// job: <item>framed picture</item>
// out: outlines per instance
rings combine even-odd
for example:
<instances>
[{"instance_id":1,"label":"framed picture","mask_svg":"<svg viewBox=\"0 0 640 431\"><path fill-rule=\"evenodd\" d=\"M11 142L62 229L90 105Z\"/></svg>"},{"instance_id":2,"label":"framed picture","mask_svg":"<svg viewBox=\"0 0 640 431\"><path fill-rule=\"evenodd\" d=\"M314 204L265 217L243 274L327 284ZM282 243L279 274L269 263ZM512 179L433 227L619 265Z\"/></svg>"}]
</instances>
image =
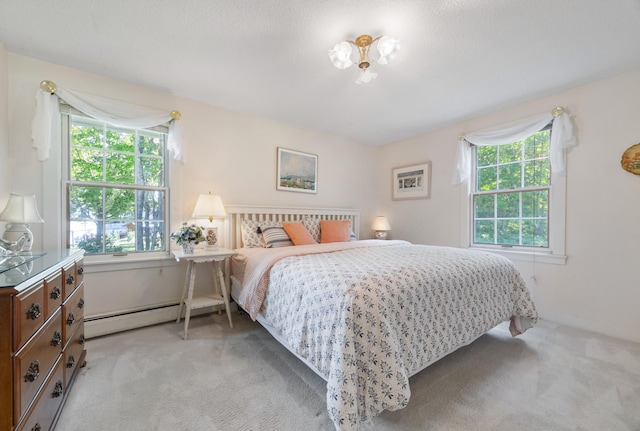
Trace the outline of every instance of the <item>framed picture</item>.
<instances>
[{"instance_id":1,"label":"framed picture","mask_svg":"<svg viewBox=\"0 0 640 431\"><path fill-rule=\"evenodd\" d=\"M392 169L392 200L418 199L426 199L430 197L430 181L431 161L420 164L395 168Z\"/></svg>"},{"instance_id":2,"label":"framed picture","mask_svg":"<svg viewBox=\"0 0 640 431\"><path fill-rule=\"evenodd\" d=\"M306 193L317 193L317 163L318 159L317 155L281 148L277 148L277 190L301 192Z\"/></svg>"}]
</instances>

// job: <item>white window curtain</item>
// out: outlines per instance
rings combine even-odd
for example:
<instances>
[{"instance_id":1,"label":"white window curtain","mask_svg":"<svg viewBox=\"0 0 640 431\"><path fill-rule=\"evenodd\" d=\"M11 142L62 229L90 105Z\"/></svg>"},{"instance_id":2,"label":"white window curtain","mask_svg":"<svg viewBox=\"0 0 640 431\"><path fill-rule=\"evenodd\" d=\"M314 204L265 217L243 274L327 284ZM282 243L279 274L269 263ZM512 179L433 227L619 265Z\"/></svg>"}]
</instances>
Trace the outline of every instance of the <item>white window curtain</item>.
<instances>
[{"instance_id":1,"label":"white window curtain","mask_svg":"<svg viewBox=\"0 0 640 431\"><path fill-rule=\"evenodd\" d=\"M120 127L142 129L169 123L167 149L172 152L174 159L184 161L184 154L182 146L180 114L178 111L164 112L80 92L69 90L44 80L36 95L36 112L32 124L32 133L33 147L37 149L38 159L43 161L48 159L52 145L60 145L60 114L58 97L76 109L98 120Z\"/></svg>"},{"instance_id":2,"label":"white window curtain","mask_svg":"<svg viewBox=\"0 0 640 431\"><path fill-rule=\"evenodd\" d=\"M564 108L556 107L550 113L539 115L505 125L500 128L459 135L458 147L452 181L454 185L459 184L469 179L471 170L471 145L481 146L500 145L521 141L541 130L548 124L552 123L550 147L550 160L552 172L563 176L566 172L565 159L565 154L567 150L577 145L570 117Z\"/></svg>"}]
</instances>

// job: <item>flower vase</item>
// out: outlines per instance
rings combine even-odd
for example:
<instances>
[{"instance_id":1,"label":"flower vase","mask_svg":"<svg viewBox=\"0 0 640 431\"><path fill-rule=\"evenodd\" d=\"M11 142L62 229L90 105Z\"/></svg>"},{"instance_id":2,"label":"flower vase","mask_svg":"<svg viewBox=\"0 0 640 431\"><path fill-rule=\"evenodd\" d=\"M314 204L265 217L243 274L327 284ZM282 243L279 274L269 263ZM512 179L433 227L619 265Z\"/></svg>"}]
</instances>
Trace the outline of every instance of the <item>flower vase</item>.
<instances>
[{"instance_id":1,"label":"flower vase","mask_svg":"<svg viewBox=\"0 0 640 431\"><path fill-rule=\"evenodd\" d=\"M194 254L195 247L195 243L194 242L190 242L187 241L183 242L182 241L181 247L182 245L182 250L184 255L190 255Z\"/></svg>"}]
</instances>

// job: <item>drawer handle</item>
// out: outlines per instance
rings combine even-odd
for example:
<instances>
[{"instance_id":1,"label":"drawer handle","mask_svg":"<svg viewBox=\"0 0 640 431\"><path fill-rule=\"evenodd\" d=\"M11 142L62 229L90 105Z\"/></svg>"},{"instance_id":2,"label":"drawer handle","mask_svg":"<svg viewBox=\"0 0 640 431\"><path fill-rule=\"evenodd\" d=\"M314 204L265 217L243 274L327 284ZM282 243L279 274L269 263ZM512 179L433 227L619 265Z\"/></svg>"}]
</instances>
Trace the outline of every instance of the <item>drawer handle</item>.
<instances>
[{"instance_id":1,"label":"drawer handle","mask_svg":"<svg viewBox=\"0 0 640 431\"><path fill-rule=\"evenodd\" d=\"M80 299L78 303L78 308L82 309L84 306L85 302L83 298L80 298Z\"/></svg>"},{"instance_id":2,"label":"drawer handle","mask_svg":"<svg viewBox=\"0 0 640 431\"><path fill-rule=\"evenodd\" d=\"M85 335L83 334L82 333L79 337L79 344L81 344L81 345L85 344Z\"/></svg>"},{"instance_id":3,"label":"drawer handle","mask_svg":"<svg viewBox=\"0 0 640 431\"><path fill-rule=\"evenodd\" d=\"M80 266L77 271L78 275L83 275L84 270L83 266Z\"/></svg>"},{"instance_id":4,"label":"drawer handle","mask_svg":"<svg viewBox=\"0 0 640 431\"><path fill-rule=\"evenodd\" d=\"M60 345L62 340L61 338L61 334L59 331L55 331L52 338L51 343L51 345L55 347L56 346Z\"/></svg>"},{"instance_id":5,"label":"drawer handle","mask_svg":"<svg viewBox=\"0 0 640 431\"><path fill-rule=\"evenodd\" d=\"M69 313L67 320L67 324L70 325L74 324L75 318L73 314L74 313Z\"/></svg>"},{"instance_id":6,"label":"drawer handle","mask_svg":"<svg viewBox=\"0 0 640 431\"><path fill-rule=\"evenodd\" d=\"M39 361L35 361L31 363L29 368L25 376L25 382L32 382L36 380L39 376Z\"/></svg>"},{"instance_id":7,"label":"drawer handle","mask_svg":"<svg viewBox=\"0 0 640 431\"><path fill-rule=\"evenodd\" d=\"M40 424L38 423L36 423L34 427L30 430L33 431L41 431L41 429L42 429Z\"/></svg>"},{"instance_id":8,"label":"drawer handle","mask_svg":"<svg viewBox=\"0 0 640 431\"><path fill-rule=\"evenodd\" d=\"M61 380L60 380L56 382L54 390L52 393L52 398L56 398L62 395L63 391L63 385Z\"/></svg>"},{"instance_id":9,"label":"drawer handle","mask_svg":"<svg viewBox=\"0 0 640 431\"><path fill-rule=\"evenodd\" d=\"M50 295L51 299L57 299L61 296L61 292L60 288L56 286L56 287L53 288Z\"/></svg>"},{"instance_id":10,"label":"drawer handle","mask_svg":"<svg viewBox=\"0 0 640 431\"><path fill-rule=\"evenodd\" d=\"M74 276L70 274L67 278L66 281L66 282L68 285L72 285L73 284L75 279L74 280Z\"/></svg>"},{"instance_id":11,"label":"drawer handle","mask_svg":"<svg viewBox=\"0 0 640 431\"><path fill-rule=\"evenodd\" d=\"M73 367L75 363L75 359L72 353L69 357L67 362L66 365L67 368L73 368Z\"/></svg>"},{"instance_id":12,"label":"drawer handle","mask_svg":"<svg viewBox=\"0 0 640 431\"><path fill-rule=\"evenodd\" d=\"M27 315L30 319L34 320L38 318L41 315L40 306L38 303L33 303L27 313Z\"/></svg>"}]
</instances>

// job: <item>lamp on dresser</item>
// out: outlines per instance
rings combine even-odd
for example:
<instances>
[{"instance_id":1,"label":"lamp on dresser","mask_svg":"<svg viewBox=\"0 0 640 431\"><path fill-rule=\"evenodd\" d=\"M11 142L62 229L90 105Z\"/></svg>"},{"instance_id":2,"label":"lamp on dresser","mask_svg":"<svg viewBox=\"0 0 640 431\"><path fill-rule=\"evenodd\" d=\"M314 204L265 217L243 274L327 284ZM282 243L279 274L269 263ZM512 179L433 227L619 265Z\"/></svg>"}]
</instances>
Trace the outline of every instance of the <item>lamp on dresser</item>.
<instances>
[{"instance_id":1,"label":"lamp on dresser","mask_svg":"<svg viewBox=\"0 0 640 431\"><path fill-rule=\"evenodd\" d=\"M6 206L0 214L0 221L7 222L3 236L3 244L14 243L20 241L24 241L20 249L14 251L30 251L32 247L33 235L29 227L29 223L43 223L44 221L39 214L36 203L35 195L23 195L10 192L10 196Z\"/></svg>"},{"instance_id":2,"label":"lamp on dresser","mask_svg":"<svg viewBox=\"0 0 640 431\"><path fill-rule=\"evenodd\" d=\"M390 224L385 216L377 216L375 219L373 224L374 236L375 239L387 239L387 231L391 230Z\"/></svg>"},{"instance_id":3,"label":"lamp on dresser","mask_svg":"<svg viewBox=\"0 0 640 431\"><path fill-rule=\"evenodd\" d=\"M195 219L209 219L209 226L204 226L206 242L205 249L216 249L218 246L218 228L213 225L213 218L226 218L226 212L220 196L209 193L207 194L201 194L198 198L192 216Z\"/></svg>"}]
</instances>

